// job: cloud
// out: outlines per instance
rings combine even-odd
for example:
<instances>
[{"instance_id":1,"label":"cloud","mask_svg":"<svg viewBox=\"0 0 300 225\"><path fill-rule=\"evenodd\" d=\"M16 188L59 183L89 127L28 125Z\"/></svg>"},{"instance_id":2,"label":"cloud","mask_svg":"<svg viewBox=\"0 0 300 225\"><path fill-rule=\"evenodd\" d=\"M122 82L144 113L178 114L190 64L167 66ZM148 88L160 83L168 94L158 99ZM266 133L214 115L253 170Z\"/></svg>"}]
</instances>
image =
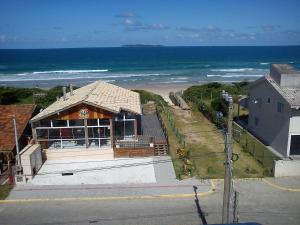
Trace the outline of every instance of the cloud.
<instances>
[{"instance_id":1,"label":"cloud","mask_svg":"<svg viewBox=\"0 0 300 225\"><path fill-rule=\"evenodd\" d=\"M6 40L6 36L4 35L0 35L0 42L5 42Z\"/></svg>"},{"instance_id":2,"label":"cloud","mask_svg":"<svg viewBox=\"0 0 300 225\"><path fill-rule=\"evenodd\" d=\"M290 37L300 37L300 29L291 29L287 30L284 30L280 32L282 35L288 35Z\"/></svg>"},{"instance_id":3,"label":"cloud","mask_svg":"<svg viewBox=\"0 0 300 225\"><path fill-rule=\"evenodd\" d=\"M267 32L271 32L275 31L275 26L270 24L266 25L262 25L261 28L263 31Z\"/></svg>"},{"instance_id":4,"label":"cloud","mask_svg":"<svg viewBox=\"0 0 300 225\"><path fill-rule=\"evenodd\" d=\"M120 18L135 18L139 16L134 13L130 12L123 12L125 13L116 14L115 17Z\"/></svg>"},{"instance_id":5,"label":"cloud","mask_svg":"<svg viewBox=\"0 0 300 225\"><path fill-rule=\"evenodd\" d=\"M184 32L201 33L214 33L223 31L219 28L215 26L209 25L208 26L197 28L193 27L189 27L183 26L184 27L180 27L177 29Z\"/></svg>"},{"instance_id":6,"label":"cloud","mask_svg":"<svg viewBox=\"0 0 300 225\"><path fill-rule=\"evenodd\" d=\"M140 17L133 13L122 13L115 16L120 19L121 19L121 21L114 25L119 25L123 26L124 30L127 31L137 31L146 30L144 31L151 30L165 30L169 29L169 26L167 26L161 23L145 23L137 19L138 17Z\"/></svg>"}]
</instances>

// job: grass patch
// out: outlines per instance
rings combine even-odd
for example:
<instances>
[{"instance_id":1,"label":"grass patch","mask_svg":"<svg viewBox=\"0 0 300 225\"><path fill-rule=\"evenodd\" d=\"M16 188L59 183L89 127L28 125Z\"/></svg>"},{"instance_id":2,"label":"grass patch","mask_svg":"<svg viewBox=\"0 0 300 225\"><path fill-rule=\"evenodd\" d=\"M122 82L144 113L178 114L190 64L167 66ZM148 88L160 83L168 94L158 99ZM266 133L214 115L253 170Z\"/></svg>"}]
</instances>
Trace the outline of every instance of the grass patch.
<instances>
[{"instance_id":1,"label":"grass patch","mask_svg":"<svg viewBox=\"0 0 300 225\"><path fill-rule=\"evenodd\" d=\"M175 135L167 118L167 115L163 112L162 111L161 115L165 125L168 132L169 146L169 153L172 159L173 165L177 179L181 179L181 177L183 174L183 170L184 164L177 154L177 150L179 146L179 143L178 143Z\"/></svg>"},{"instance_id":2,"label":"grass patch","mask_svg":"<svg viewBox=\"0 0 300 225\"><path fill-rule=\"evenodd\" d=\"M199 178L223 178L224 174L224 139L223 135L216 127L216 126L206 119L202 113L198 111L196 107L192 105L191 112L189 112L179 109L172 109L175 116L176 124L178 128L186 137L187 147L190 153L190 159L193 163L195 169L194 174ZM234 177L238 178L259 177L263 177L264 173L264 170L260 163L255 160L249 153L243 152L240 145L235 142L233 146L233 152L239 155L239 160L234 163Z\"/></svg>"},{"instance_id":3,"label":"grass patch","mask_svg":"<svg viewBox=\"0 0 300 225\"><path fill-rule=\"evenodd\" d=\"M12 188L12 186L10 185L0 185L0 200L2 200L6 199L10 192Z\"/></svg>"}]
</instances>

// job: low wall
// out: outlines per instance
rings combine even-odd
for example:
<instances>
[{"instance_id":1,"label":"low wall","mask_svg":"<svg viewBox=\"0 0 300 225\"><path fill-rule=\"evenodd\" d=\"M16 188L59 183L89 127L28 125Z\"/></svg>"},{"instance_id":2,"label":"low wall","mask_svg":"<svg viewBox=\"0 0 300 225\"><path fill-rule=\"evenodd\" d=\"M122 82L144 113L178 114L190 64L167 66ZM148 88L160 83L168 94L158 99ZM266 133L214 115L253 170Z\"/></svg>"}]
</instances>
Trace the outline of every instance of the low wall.
<instances>
[{"instance_id":1,"label":"low wall","mask_svg":"<svg viewBox=\"0 0 300 225\"><path fill-rule=\"evenodd\" d=\"M115 158L122 157L120 158L133 157L143 157L154 156L154 147L149 147L145 148L133 148L135 149L129 148L115 148L114 151L114 156Z\"/></svg>"},{"instance_id":2,"label":"low wall","mask_svg":"<svg viewBox=\"0 0 300 225\"><path fill-rule=\"evenodd\" d=\"M32 179L34 175L38 172L42 165L42 161L41 146L37 144L33 144L35 145L27 145L20 153L21 162L23 169L23 173L26 179Z\"/></svg>"},{"instance_id":3,"label":"low wall","mask_svg":"<svg viewBox=\"0 0 300 225\"><path fill-rule=\"evenodd\" d=\"M96 160L100 160L113 159L114 155L113 154L113 149L69 149L57 150L53 150L45 149L44 152L47 160L87 160L91 159Z\"/></svg>"},{"instance_id":4,"label":"low wall","mask_svg":"<svg viewBox=\"0 0 300 225\"><path fill-rule=\"evenodd\" d=\"M300 159L298 160L281 160L275 161L274 166L274 177L294 176L300 176Z\"/></svg>"}]
</instances>

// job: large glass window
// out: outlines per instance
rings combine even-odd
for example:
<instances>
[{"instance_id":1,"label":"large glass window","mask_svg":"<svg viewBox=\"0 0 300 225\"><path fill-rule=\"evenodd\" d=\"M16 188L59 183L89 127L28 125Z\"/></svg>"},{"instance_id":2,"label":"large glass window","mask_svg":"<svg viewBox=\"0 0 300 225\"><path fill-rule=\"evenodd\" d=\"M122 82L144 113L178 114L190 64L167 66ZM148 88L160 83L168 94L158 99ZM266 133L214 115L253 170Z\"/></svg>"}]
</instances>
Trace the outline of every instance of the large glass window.
<instances>
[{"instance_id":1,"label":"large glass window","mask_svg":"<svg viewBox=\"0 0 300 225\"><path fill-rule=\"evenodd\" d=\"M40 122L40 126L43 127L51 127L51 121L49 120L43 120L41 121Z\"/></svg>"},{"instance_id":2,"label":"large glass window","mask_svg":"<svg viewBox=\"0 0 300 225\"><path fill-rule=\"evenodd\" d=\"M98 126L98 119L88 119L87 122L87 126Z\"/></svg>"},{"instance_id":3,"label":"large glass window","mask_svg":"<svg viewBox=\"0 0 300 225\"><path fill-rule=\"evenodd\" d=\"M69 120L69 126L84 126L84 122L81 118L80 120Z\"/></svg>"},{"instance_id":4,"label":"large glass window","mask_svg":"<svg viewBox=\"0 0 300 225\"><path fill-rule=\"evenodd\" d=\"M134 121L118 121L116 122L115 123L115 134L118 139L123 139L127 137L131 137L134 136Z\"/></svg>"},{"instance_id":5,"label":"large glass window","mask_svg":"<svg viewBox=\"0 0 300 225\"><path fill-rule=\"evenodd\" d=\"M110 126L110 120L108 119L99 119L100 126Z\"/></svg>"},{"instance_id":6,"label":"large glass window","mask_svg":"<svg viewBox=\"0 0 300 225\"><path fill-rule=\"evenodd\" d=\"M66 127L67 125L67 120L54 120L52 121L53 127Z\"/></svg>"},{"instance_id":7,"label":"large glass window","mask_svg":"<svg viewBox=\"0 0 300 225\"><path fill-rule=\"evenodd\" d=\"M39 141L43 141L47 140L48 147L53 149L60 148L62 149L67 148L86 148L85 135L84 120L80 120L57 120L49 121L42 124L45 125L50 125L49 128L40 126L36 128L37 133L37 137ZM111 146L110 133L110 119L88 119L87 122L88 128L87 126L88 143L87 143L90 148L95 148ZM53 126L51 128L51 122Z\"/></svg>"}]
</instances>

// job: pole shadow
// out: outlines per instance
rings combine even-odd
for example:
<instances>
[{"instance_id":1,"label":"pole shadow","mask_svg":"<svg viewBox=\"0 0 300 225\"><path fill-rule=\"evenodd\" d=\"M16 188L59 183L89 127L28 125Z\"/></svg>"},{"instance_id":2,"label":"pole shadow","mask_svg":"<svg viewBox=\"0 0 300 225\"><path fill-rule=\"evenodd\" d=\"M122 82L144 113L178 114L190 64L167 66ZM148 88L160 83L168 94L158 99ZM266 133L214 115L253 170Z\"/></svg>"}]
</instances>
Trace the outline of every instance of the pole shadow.
<instances>
[{"instance_id":1,"label":"pole shadow","mask_svg":"<svg viewBox=\"0 0 300 225\"><path fill-rule=\"evenodd\" d=\"M207 225L207 220L206 222L205 214L202 210L200 205L197 193L197 188L198 190L197 186L193 186L194 191L195 195L195 201L194 199L197 209L198 215L201 220L203 225Z\"/></svg>"}]
</instances>

